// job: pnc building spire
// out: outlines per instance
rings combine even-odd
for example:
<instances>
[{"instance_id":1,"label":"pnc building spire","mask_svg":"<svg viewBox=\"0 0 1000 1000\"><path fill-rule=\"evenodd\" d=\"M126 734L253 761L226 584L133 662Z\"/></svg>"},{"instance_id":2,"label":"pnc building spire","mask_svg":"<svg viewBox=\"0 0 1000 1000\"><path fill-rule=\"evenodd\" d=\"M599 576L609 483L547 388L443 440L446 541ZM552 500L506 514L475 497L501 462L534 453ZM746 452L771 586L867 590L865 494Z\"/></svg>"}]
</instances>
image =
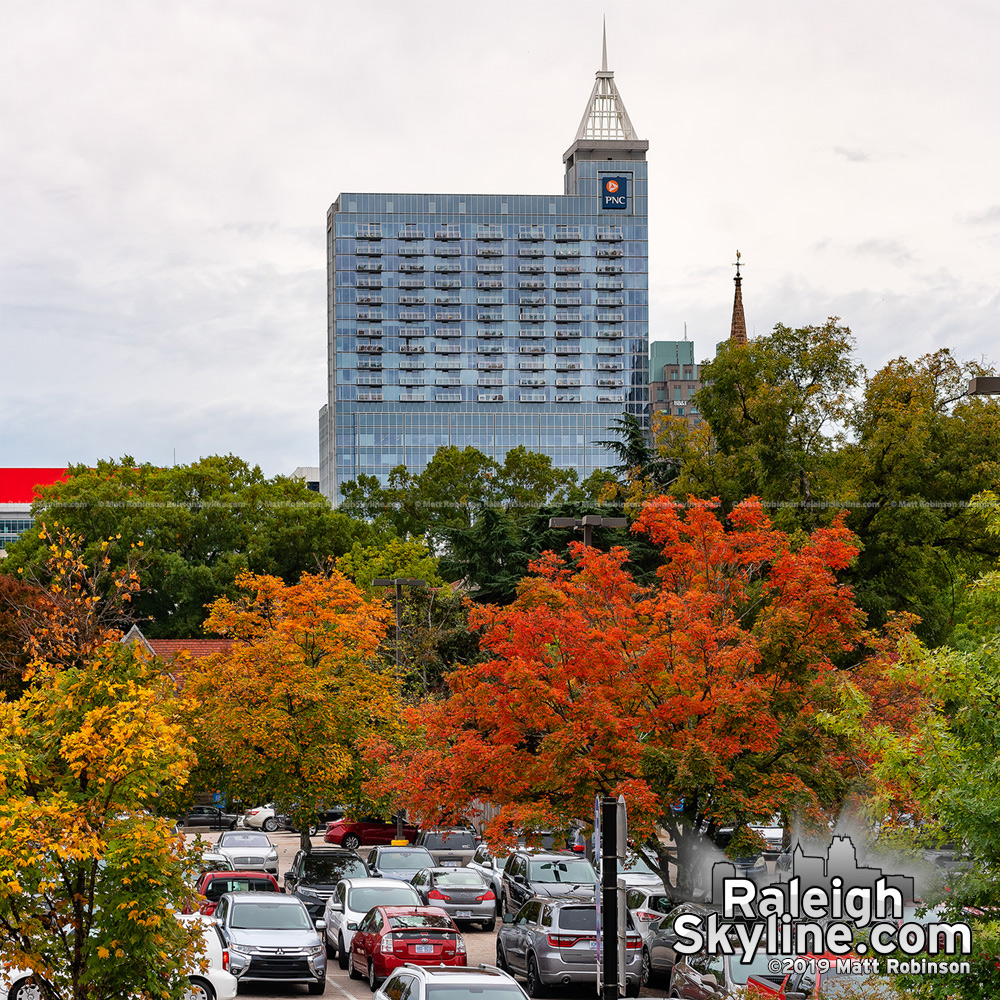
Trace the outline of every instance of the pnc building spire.
<instances>
[{"instance_id":1,"label":"pnc building spire","mask_svg":"<svg viewBox=\"0 0 1000 1000\"><path fill-rule=\"evenodd\" d=\"M746 325L741 290L741 284L742 280L740 272L741 262L741 255L738 250L736 254L737 259L735 263L736 273L734 280L735 284L735 292L731 328L730 341L743 344L747 342Z\"/></svg>"},{"instance_id":2,"label":"pnc building spire","mask_svg":"<svg viewBox=\"0 0 1000 1000\"><path fill-rule=\"evenodd\" d=\"M606 29L605 23L602 42L602 68L597 72L594 86L576 136L576 141L587 140L637 141L637 136L614 80L614 73L608 69Z\"/></svg>"}]
</instances>

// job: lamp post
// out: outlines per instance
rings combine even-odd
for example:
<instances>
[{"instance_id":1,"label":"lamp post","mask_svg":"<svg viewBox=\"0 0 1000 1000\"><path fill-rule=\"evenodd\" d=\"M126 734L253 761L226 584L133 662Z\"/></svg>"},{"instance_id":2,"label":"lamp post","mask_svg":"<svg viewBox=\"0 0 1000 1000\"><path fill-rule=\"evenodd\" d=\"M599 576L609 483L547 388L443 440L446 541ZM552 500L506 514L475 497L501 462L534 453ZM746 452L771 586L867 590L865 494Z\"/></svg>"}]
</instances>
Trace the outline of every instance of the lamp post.
<instances>
[{"instance_id":1,"label":"lamp post","mask_svg":"<svg viewBox=\"0 0 1000 1000\"><path fill-rule=\"evenodd\" d=\"M396 638L395 649L395 664L398 670L400 662L402 623L402 587L427 588L427 581L415 578L377 578L373 580L373 586L388 587L394 587L395 593ZM404 828L404 817L402 812L397 812L396 819L397 828L396 835L396 840L405 843Z\"/></svg>"},{"instance_id":2,"label":"lamp post","mask_svg":"<svg viewBox=\"0 0 1000 1000\"><path fill-rule=\"evenodd\" d=\"M397 669L400 665L400 655L402 624L402 588L405 586L409 587L426 588L428 583L422 579L410 578L378 578L373 581L373 586L390 587L395 587L396 644L395 661Z\"/></svg>"},{"instance_id":3,"label":"lamp post","mask_svg":"<svg viewBox=\"0 0 1000 1000\"><path fill-rule=\"evenodd\" d=\"M570 527L583 532L583 544L588 547L592 544L592 532L595 527L627 527L627 518L609 518L598 515L586 515L580 519L568 517L555 517L549 519L549 528L565 528Z\"/></svg>"}]
</instances>

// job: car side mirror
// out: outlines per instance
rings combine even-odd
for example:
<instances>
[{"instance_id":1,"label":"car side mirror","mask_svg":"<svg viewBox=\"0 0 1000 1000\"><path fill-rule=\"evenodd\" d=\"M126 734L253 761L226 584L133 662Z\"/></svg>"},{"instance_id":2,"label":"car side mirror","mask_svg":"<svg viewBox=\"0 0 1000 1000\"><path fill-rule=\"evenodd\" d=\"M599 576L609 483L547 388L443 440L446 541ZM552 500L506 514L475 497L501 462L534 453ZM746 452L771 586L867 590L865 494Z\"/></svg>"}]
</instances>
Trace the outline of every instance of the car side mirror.
<instances>
[{"instance_id":1,"label":"car side mirror","mask_svg":"<svg viewBox=\"0 0 1000 1000\"><path fill-rule=\"evenodd\" d=\"M357 931L359 925L355 922L348 922L347 929L353 931Z\"/></svg>"},{"instance_id":2,"label":"car side mirror","mask_svg":"<svg viewBox=\"0 0 1000 1000\"><path fill-rule=\"evenodd\" d=\"M502 919L504 924L512 924L515 919L515 913L509 912L505 912Z\"/></svg>"},{"instance_id":3,"label":"car side mirror","mask_svg":"<svg viewBox=\"0 0 1000 1000\"><path fill-rule=\"evenodd\" d=\"M321 931L325 930L326 926L326 922L322 919L318 919L315 923L315 927L317 931Z\"/></svg>"},{"instance_id":4,"label":"car side mirror","mask_svg":"<svg viewBox=\"0 0 1000 1000\"><path fill-rule=\"evenodd\" d=\"M331 902L329 909L334 912L344 913L344 904L339 901L335 903Z\"/></svg>"},{"instance_id":5,"label":"car side mirror","mask_svg":"<svg viewBox=\"0 0 1000 1000\"><path fill-rule=\"evenodd\" d=\"M716 987L718 984L716 976L711 973L702 975L701 979L703 983L707 986Z\"/></svg>"}]
</instances>

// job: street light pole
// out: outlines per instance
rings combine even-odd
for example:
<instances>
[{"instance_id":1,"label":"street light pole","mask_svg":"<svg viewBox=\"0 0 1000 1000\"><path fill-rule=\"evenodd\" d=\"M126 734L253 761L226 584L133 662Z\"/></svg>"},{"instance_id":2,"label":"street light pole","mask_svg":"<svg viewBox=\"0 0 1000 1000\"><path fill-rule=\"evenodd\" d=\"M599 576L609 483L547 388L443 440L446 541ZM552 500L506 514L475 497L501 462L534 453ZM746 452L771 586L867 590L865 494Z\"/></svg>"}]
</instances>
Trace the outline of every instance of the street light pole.
<instances>
[{"instance_id":1,"label":"street light pole","mask_svg":"<svg viewBox=\"0 0 1000 1000\"><path fill-rule=\"evenodd\" d=\"M549 519L549 528L563 528L570 527L583 532L583 545L589 548L592 544L592 532L595 527L627 527L627 518L608 518L598 515L586 515L581 519L566 517L555 517Z\"/></svg>"},{"instance_id":2,"label":"street light pole","mask_svg":"<svg viewBox=\"0 0 1000 1000\"><path fill-rule=\"evenodd\" d=\"M400 656L402 627L402 590L403 586L422 588L427 588L427 582L421 579L411 578L378 578L373 581L373 586L390 587L395 587L396 646L395 662L397 669L401 664Z\"/></svg>"}]
</instances>

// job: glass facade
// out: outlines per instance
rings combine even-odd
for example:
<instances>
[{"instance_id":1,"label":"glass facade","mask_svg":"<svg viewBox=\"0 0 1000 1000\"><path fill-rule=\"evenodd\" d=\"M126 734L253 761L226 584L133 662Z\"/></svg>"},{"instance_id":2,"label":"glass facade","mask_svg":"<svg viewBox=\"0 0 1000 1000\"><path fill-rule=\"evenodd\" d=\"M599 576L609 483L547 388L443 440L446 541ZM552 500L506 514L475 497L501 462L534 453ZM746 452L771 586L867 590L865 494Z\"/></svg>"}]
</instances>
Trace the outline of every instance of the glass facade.
<instances>
[{"instance_id":1,"label":"glass facade","mask_svg":"<svg viewBox=\"0 0 1000 1000\"><path fill-rule=\"evenodd\" d=\"M550 456L556 466L576 469L581 478L616 460L593 442L607 438L610 422L626 411L646 421L648 397L648 299L646 143L618 144L606 158L574 145L568 153L565 195L341 194L328 213L328 402L320 414L320 490L336 504L342 483L363 474L386 481L391 468L401 464L418 474L441 445L472 446L499 460L517 444Z\"/></svg>"}]
</instances>

